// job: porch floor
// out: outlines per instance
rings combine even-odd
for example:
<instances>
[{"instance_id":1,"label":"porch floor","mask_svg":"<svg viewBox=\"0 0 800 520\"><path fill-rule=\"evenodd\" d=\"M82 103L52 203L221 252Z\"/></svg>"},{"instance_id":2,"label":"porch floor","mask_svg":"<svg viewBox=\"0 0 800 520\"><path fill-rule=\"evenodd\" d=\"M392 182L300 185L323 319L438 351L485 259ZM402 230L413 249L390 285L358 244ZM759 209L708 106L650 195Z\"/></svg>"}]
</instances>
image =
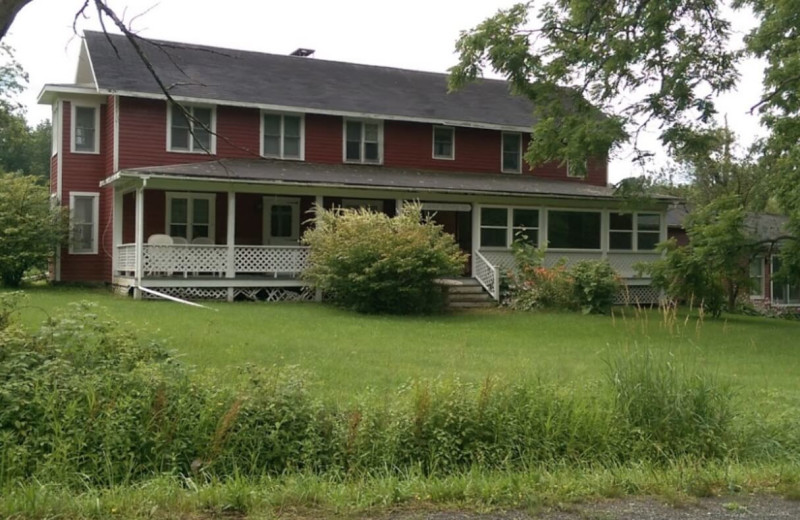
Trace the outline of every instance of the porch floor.
<instances>
[{"instance_id":1,"label":"porch floor","mask_svg":"<svg viewBox=\"0 0 800 520\"><path fill-rule=\"evenodd\" d=\"M169 276L164 275L145 277L141 278L141 285L148 288L165 287L199 287L216 288L239 287L304 287L309 285L299 277L281 274L277 276L270 274L248 274L238 275L234 278L216 277L205 275L184 277L180 272ZM135 278L131 276L117 276L114 280L114 285L129 286L135 285Z\"/></svg>"}]
</instances>

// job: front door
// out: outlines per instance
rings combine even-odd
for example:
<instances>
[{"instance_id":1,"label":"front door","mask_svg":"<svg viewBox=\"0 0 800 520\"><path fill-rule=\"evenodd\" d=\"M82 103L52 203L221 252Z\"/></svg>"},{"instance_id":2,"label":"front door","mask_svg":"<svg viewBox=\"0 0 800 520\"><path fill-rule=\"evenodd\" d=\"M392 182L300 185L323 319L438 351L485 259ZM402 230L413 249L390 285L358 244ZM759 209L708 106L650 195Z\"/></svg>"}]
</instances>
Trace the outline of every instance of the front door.
<instances>
[{"instance_id":1,"label":"front door","mask_svg":"<svg viewBox=\"0 0 800 520\"><path fill-rule=\"evenodd\" d=\"M437 211L427 211L426 213L433 216L433 220L438 224L442 226L444 231L453 235L460 248L467 256L465 263L463 274L469 276L471 272L471 265L470 258L472 246L471 219L471 212L459 210L439 210Z\"/></svg>"},{"instance_id":2,"label":"front door","mask_svg":"<svg viewBox=\"0 0 800 520\"><path fill-rule=\"evenodd\" d=\"M299 229L300 199L295 197L282 197L264 196L263 201L263 244L268 245L299 245Z\"/></svg>"}]
</instances>

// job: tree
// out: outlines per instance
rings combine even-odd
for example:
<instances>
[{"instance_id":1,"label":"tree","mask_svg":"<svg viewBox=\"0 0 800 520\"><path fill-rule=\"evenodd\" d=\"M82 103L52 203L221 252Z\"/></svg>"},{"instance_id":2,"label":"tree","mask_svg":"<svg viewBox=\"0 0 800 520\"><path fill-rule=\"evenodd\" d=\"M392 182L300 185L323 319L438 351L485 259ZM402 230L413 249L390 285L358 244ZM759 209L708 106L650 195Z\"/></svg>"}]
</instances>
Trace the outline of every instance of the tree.
<instances>
[{"instance_id":1,"label":"tree","mask_svg":"<svg viewBox=\"0 0 800 520\"><path fill-rule=\"evenodd\" d=\"M68 223L67 214L63 209L51 205L47 187L38 182L36 177L13 173L0 173L0 262L0 278L6 287L16 287L20 285L26 271L33 268L46 269L48 261L66 236Z\"/></svg>"}]
</instances>

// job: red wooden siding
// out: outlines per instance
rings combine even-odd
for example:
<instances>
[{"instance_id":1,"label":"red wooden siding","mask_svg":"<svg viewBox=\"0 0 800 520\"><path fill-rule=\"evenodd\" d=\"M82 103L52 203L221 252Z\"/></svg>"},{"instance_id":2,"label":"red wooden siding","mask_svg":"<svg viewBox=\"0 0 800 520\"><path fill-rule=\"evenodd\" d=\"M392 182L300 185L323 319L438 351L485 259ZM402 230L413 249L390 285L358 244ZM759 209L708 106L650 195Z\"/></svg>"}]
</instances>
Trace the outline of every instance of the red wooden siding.
<instances>
[{"instance_id":1,"label":"red wooden siding","mask_svg":"<svg viewBox=\"0 0 800 520\"><path fill-rule=\"evenodd\" d=\"M305 118L305 159L309 162L332 164L341 164L343 160L343 122L341 117L307 114Z\"/></svg>"},{"instance_id":2,"label":"red wooden siding","mask_svg":"<svg viewBox=\"0 0 800 520\"><path fill-rule=\"evenodd\" d=\"M103 151L108 149L110 137L107 131L107 107L102 104L100 112L100 133L99 154L80 154L71 152L71 104L65 100L63 104L62 119L63 186L61 189L63 205L69 205L70 195L74 191L100 193L99 183L110 174L106 169ZM61 248L61 281L99 282L110 281L110 249L104 241L104 233L111 235L112 228L106 218L111 202L108 197L101 195L99 208L98 237L98 254L70 255L68 247Z\"/></svg>"}]
</instances>

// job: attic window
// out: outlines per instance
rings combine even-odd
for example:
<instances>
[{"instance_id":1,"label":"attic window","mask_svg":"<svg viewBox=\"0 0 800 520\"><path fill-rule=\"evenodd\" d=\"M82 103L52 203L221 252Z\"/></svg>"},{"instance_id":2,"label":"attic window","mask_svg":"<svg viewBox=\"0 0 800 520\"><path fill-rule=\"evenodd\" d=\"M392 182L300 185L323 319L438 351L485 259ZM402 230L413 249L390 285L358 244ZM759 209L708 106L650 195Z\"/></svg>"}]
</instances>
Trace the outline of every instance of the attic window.
<instances>
[{"instance_id":1,"label":"attic window","mask_svg":"<svg viewBox=\"0 0 800 520\"><path fill-rule=\"evenodd\" d=\"M433 126L433 158L438 159L454 159L454 127Z\"/></svg>"},{"instance_id":2,"label":"attic window","mask_svg":"<svg viewBox=\"0 0 800 520\"><path fill-rule=\"evenodd\" d=\"M215 153L215 112L213 107L189 106L184 105L183 109L177 105L170 105L168 109L168 151L174 152Z\"/></svg>"},{"instance_id":3,"label":"attic window","mask_svg":"<svg viewBox=\"0 0 800 520\"><path fill-rule=\"evenodd\" d=\"M264 112L262 118L262 145L261 156L284 159L303 159L303 146L304 142L303 131L303 117L299 115L292 115L269 113Z\"/></svg>"},{"instance_id":4,"label":"attic window","mask_svg":"<svg viewBox=\"0 0 800 520\"><path fill-rule=\"evenodd\" d=\"M503 173L521 173L522 153L522 139L520 133L510 133L502 132L502 164L501 168Z\"/></svg>"}]
</instances>

